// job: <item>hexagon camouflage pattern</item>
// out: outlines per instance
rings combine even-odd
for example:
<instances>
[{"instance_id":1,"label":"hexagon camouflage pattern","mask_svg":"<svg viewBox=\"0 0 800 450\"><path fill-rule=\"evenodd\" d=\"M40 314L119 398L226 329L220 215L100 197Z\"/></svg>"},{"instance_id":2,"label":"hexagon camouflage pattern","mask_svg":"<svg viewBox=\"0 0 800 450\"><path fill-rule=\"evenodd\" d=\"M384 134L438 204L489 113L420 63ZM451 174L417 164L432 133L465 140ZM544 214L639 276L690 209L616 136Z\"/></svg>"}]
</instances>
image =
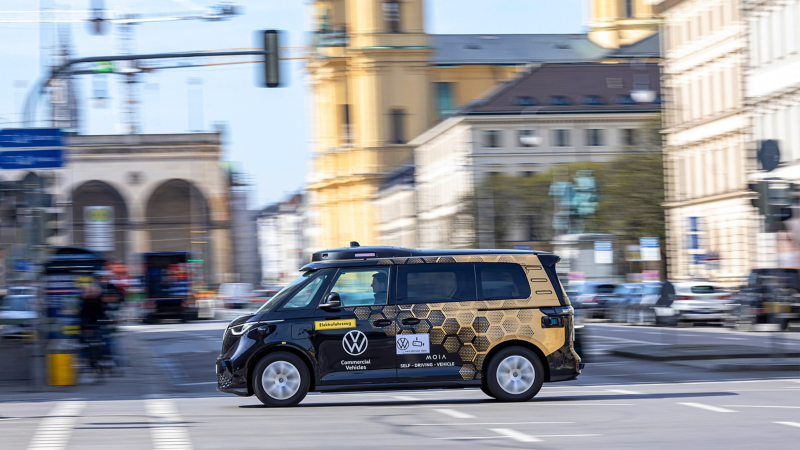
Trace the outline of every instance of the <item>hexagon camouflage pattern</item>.
<instances>
[{"instance_id":1,"label":"hexagon camouflage pattern","mask_svg":"<svg viewBox=\"0 0 800 450\"><path fill-rule=\"evenodd\" d=\"M558 298L537 256L533 255L485 255L487 256L419 257L383 259L378 262L382 265L402 264L455 263L469 263L488 262L520 264L526 271L531 289L531 296L526 299L517 299L459 302L404 304L393 306L368 306L343 308L353 312L359 320L367 320L371 323L381 319L400 320L413 317L420 319L419 323L413 326L399 328L396 320L393 326L383 328L388 337L398 334L429 334L432 354L436 345L449 355L458 355L462 362L460 373L465 380L479 379L486 355L498 344L511 340L527 341L537 346L546 357L565 345L565 328L541 328L541 318L545 314L534 308L560 306Z\"/></svg>"}]
</instances>

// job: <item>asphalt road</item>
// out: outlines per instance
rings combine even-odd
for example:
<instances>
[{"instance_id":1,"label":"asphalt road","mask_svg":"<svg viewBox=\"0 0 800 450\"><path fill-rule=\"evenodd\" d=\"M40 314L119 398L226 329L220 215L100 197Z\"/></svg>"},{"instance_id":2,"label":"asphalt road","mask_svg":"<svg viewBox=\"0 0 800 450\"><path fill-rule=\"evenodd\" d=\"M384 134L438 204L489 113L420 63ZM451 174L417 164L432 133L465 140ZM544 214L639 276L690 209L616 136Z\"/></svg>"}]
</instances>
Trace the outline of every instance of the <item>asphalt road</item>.
<instances>
[{"instance_id":1,"label":"asphalt road","mask_svg":"<svg viewBox=\"0 0 800 450\"><path fill-rule=\"evenodd\" d=\"M148 357L153 363L127 389L96 396L83 394L26 401L0 401L0 449L149 449L168 449L361 448L370 449L422 447L453 448L661 448L757 448L794 449L800 437L800 372L749 372L723 373L671 364L621 359L606 354L613 346L658 343L664 338L711 343L743 343L770 346L772 337L755 333L737 333L719 329L659 329L591 324L590 361L579 380L546 385L531 403L500 404L475 389L311 394L298 407L290 409L265 409L257 399L224 395L215 391L213 366L225 321L127 327L126 339L134 362ZM798 345L800 334L781 334L785 345Z\"/></svg>"}]
</instances>

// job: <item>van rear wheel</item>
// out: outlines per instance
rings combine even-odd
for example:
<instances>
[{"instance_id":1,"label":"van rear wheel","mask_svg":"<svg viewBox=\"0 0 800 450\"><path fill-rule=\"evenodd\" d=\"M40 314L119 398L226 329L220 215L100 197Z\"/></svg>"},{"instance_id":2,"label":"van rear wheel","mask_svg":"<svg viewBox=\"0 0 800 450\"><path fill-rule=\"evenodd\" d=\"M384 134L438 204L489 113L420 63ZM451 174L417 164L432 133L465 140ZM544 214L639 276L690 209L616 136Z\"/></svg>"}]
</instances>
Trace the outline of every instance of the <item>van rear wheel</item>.
<instances>
[{"instance_id":1,"label":"van rear wheel","mask_svg":"<svg viewBox=\"0 0 800 450\"><path fill-rule=\"evenodd\" d=\"M276 352L267 355L257 364L253 372L252 381L253 390L258 398L264 405L272 407L286 407L295 406L303 400L308 392L310 384L310 376L307 367L299 357L291 353L285 352Z\"/></svg>"},{"instance_id":2,"label":"van rear wheel","mask_svg":"<svg viewBox=\"0 0 800 450\"><path fill-rule=\"evenodd\" d=\"M525 348L515 346L500 350L490 361L486 375L487 386L493 397L500 401L515 402L528 401L538 393L542 386L544 379L544 371L541 361L532 351Z\"/></svg>"}]
</instances>

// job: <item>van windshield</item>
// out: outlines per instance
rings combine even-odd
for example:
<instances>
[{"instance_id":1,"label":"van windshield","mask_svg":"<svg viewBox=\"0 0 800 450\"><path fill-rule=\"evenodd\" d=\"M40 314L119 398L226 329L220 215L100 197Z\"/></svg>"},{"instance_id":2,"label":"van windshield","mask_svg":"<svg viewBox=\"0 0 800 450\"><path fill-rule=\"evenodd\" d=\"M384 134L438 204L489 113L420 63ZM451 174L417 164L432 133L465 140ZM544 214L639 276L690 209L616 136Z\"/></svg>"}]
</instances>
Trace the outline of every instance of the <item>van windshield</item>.
<instances>
[{"instance_id":1,"label":"van windshield","mask_svg":"<svg viewBox=\"0 0 800 450\"><path fill-rule=\"evenodd\" d=\"M256 314L266 312L279 303L298 285L303 283L314 275L317 271L307 271L273 296L260 307L256 312Z\"/></svg>"}]
</instances>

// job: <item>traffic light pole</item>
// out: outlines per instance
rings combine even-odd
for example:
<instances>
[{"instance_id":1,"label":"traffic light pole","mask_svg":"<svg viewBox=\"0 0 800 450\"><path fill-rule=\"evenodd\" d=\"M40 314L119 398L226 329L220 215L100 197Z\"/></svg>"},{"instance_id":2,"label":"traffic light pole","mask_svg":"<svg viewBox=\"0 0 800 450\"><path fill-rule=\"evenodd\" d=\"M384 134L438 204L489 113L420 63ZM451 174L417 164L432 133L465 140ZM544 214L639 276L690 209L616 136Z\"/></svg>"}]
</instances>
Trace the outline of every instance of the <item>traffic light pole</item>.
<instances>
[{"instance_id":1,"label":"traffic light pole","mask_svg":"<svg viewBox=\"0 0 800 450\"><path fill-rule=\"evenodd\" d=\"M226 51L200 52L159 53L151 54L102 56L82 58L68 61L62 65L54 69L48 77L35 84L26 96L24 102L23 123L27 126L31 126L35 116L36 105L38 100L57 77L67 75L73 75L77 73L73 67L79 64L113 61L124 61L158 59L170 59L204 57L259 55L264 56L267 70L277 70L277 50L248 50ZM268 74L266 83L268 87L274 87L278 85Z\"/></svg>"}]
</instances>

